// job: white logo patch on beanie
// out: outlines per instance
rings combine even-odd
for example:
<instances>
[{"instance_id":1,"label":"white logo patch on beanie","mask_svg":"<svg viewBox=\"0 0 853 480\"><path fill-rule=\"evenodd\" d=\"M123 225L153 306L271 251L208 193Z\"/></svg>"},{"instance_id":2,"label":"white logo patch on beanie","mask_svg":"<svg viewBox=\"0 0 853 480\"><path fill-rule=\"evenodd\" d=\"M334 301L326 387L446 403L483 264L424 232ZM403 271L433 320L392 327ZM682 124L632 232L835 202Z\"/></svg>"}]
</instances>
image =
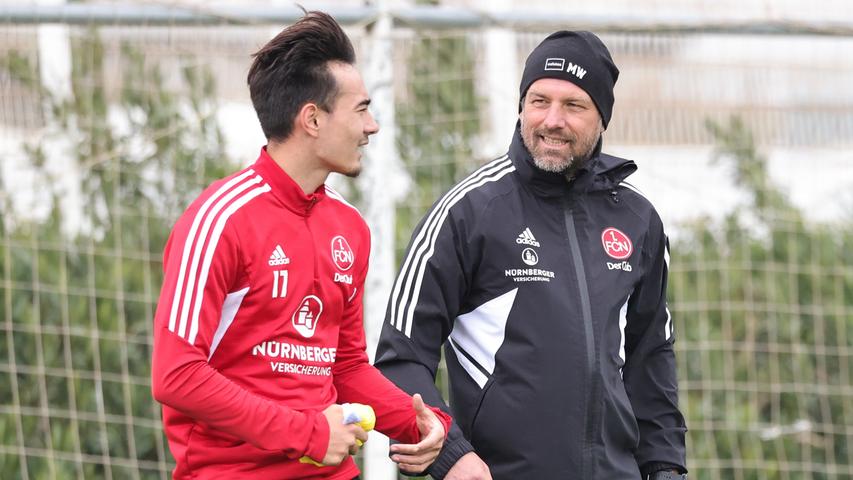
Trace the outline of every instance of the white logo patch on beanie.
<instances>
[{"instance_id":1,"label":"white logo patch on beanie","mask_svg":"<svg viewBox=\"0 0 853 480\"><path fill-rule=\"evenodd\" d=\"M565 59L561 58L547 58L545 64L544 70L549 71L562 71L565 66Z\"/></svg>"},{"instance_id":2,"label":"white logo patch on beanie","mask_svg":"<svg viewBox=\"0 0 853 480\"><path fill-rule=\"evenodd\" d=\"M582 80L588 71L579 65L572 62L568 62L568 67L566 67L566 60L562 58L547 58L545 64L544 71L564 71L572 74Z\"/></svg>"}]
</instances>

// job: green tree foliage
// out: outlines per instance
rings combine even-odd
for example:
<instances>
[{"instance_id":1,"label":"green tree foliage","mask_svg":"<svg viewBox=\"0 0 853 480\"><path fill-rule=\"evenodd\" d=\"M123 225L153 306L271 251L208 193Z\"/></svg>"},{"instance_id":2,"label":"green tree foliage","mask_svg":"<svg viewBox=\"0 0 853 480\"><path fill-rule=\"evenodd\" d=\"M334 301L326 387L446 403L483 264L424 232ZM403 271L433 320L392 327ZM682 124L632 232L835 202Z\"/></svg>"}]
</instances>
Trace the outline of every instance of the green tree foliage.
<instances>
[{"instance_id":1,"label":"green tree foliage","mask_svg":"<svg viewBox=\"0 0 853 480\"><path fill-rule=\"evenodd\" d=\"M687 227L673 247L670 295L677 329L682 401L690 430L688 448L695 478L706 479L846 479L851 467L849 417L853 411L850 393L853 338L853 318L850 308L853 298L853 233L849 225L823 224L807 221L807 214L798 210L768 175L768 161L759 153L747 128L736 117L727 124L707 123L717 142L716 159L729 167L735 183L746 195L746 203L719 222L699 219Z\"/></svg>"},{"instance_id":2,"label":"green tree foliage","mask_svg":"<svg viewBox=\"0 0 853 480\"><path fill-rule=\"evenodd\" d=\"M469 38L463 34L434 36L423 33L413 39L407 67L408 91L404 93L402 103L397 105L398 150L407 170L413 179L413 189L407 202L412 208L398 208L396 244L400 258L408 242L412 231L428 206L472 169L477 162L473 155L472 143L480 128L478 100L474 86L473 53Z\"/></svg>"},{"instance_id":3,"label":"green tree foliage","mask_svg":"<svg viewBox=\"0 0 853 480\"><path fill-rule=\"evenodd\" d=\"M71 96L62 99L40 86L38 69L23 55L13 52L0 60L10 77L39 93L45 104L46 136L63 139L64 152L47 152L44 142L25 146L30 168L41 178L42 200L50 203L50 213L45 219L9 218L11 210L7 195L2 195L5 221L0 267L4 278L0 307L5 324L0 334L0 442L0 478L162 478L171 461L162 433L159 410L150 393L151 324L162 278L161 253L173 221L205 184L234 170L237 165L226 157L223 139L215 120L214 81L211 72L188 63L181 73L182 92L169 91L160 67L129 46L122 45L119 58L122 79L120 92L110 92L109 70L103 61L109 57L97 31L72 37ZM49 155L67 158L81 173L83 212L69 212L45 163ZM70 221L80 222L79 228L67 228Z\"/></svg>"}]
</instances>

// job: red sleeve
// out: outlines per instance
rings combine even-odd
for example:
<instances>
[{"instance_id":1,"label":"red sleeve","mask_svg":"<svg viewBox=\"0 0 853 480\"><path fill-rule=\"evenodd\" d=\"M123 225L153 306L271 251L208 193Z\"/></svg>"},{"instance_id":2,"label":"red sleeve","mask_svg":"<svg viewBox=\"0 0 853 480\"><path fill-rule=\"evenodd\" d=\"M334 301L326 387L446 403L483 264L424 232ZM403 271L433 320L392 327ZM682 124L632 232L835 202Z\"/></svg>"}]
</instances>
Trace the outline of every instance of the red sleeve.
<instances>
[{"instance_id":1,"label":"red sleeve","mask_svg":"<svg viewBox=\"0 0 853 480\"><path fill-rule=\"evenodd\" d=\"M345 308L341 324L336 361L333 367L333 377L338 396L338 403L360 403L372 406L376 414L376 429L389 437L404 443L417 443L420 439L411 397L382 375L376 368L371 365L367 356L363 322L363 290L368 261L354 281L354 285L357 289L356 294ZM444 425L445 437L452 421L449 415L437 408L429 407ZM369 245L364 254L366 258Z\"/></svg>"},{"instance_id":2,"label":"red sleeve","mask_svg":"<svg viewBox=\"0 0 853 480\"><path fill-rule=\"evenodd\" d=\"M164 253L164 281L155 317L154 346L152 365L152 391L156 400L198 421L237 437L259 448L283 451L286 456L296 458L306 454L315 459L322 459L328 446L329 428L324 416L318 412L299 412L248 391L211 367L208 362L212 339L218 325L226 296L236 286L241 272L240 249L234 230L227 225L211 221L208 229L203 228L205 224L203 207L201 215L190 211L175 226Z\"/></svg>"}]
</instances>

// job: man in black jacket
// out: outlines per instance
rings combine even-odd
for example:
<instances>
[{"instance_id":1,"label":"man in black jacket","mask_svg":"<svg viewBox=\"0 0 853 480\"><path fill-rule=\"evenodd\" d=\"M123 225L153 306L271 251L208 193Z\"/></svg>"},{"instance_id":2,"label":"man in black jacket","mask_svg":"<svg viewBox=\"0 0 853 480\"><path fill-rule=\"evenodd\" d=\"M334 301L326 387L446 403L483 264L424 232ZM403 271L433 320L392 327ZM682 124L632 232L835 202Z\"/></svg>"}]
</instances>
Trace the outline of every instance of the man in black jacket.
<instances>
[{"instance_id":1,"label":"man in black jacket","mask_svg":"<svg viewBox=\"0 0 853 480\"><path fill-rule=\"evenodd\" d=\"M592 33L560 31L548 36L527 58L520 88L519 121L508 154L480 168L439 199L417 227L392 292L375 362L385 375L409 392L421 392L428 404L444 404L434 382L443 344L451 387L450 402L455 421L441 454L427 472L437 479L595 479L680 478L685 471L685 423L678 408L672 322L666 303L668 243L660 218L648 200L624 179L637 169L634 162L601 153L601 139L611 117L614 85L619 73L605 45Z\"/></svg>"}]
</instances>

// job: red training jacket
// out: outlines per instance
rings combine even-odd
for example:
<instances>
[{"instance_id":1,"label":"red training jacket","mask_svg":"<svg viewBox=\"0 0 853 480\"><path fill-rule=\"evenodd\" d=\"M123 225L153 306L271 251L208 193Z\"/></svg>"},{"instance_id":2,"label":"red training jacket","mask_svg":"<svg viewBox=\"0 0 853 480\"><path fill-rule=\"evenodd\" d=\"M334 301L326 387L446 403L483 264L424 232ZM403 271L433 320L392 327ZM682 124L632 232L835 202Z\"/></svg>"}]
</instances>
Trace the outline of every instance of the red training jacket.
<instances>
[{"instance_id":1,"label":"red training jacket","mask_svg":"<svg viewBox=\"0 0 853 480\"><path fill-rule=\"evenodd\" d=\"M370 246L369 229L360 214L325 184L309 196L262 150L256 164L209 186L175 224L164 253L165 277L155 318L152 382L154 397L163 404L163 421L172 453L177 463L173 478L351 479L359 473L351 457L336 467L318 467L297 462L305 454L320 462L328 447L329 429L322 410L333 403L355 402L371 405L377 413L376 430L405 443L417 443L419 436L410 397L392 384L367 362L362 319L362 299ZM434 408L448 431L449 416Z\"/></svg>"}]
</instances>

